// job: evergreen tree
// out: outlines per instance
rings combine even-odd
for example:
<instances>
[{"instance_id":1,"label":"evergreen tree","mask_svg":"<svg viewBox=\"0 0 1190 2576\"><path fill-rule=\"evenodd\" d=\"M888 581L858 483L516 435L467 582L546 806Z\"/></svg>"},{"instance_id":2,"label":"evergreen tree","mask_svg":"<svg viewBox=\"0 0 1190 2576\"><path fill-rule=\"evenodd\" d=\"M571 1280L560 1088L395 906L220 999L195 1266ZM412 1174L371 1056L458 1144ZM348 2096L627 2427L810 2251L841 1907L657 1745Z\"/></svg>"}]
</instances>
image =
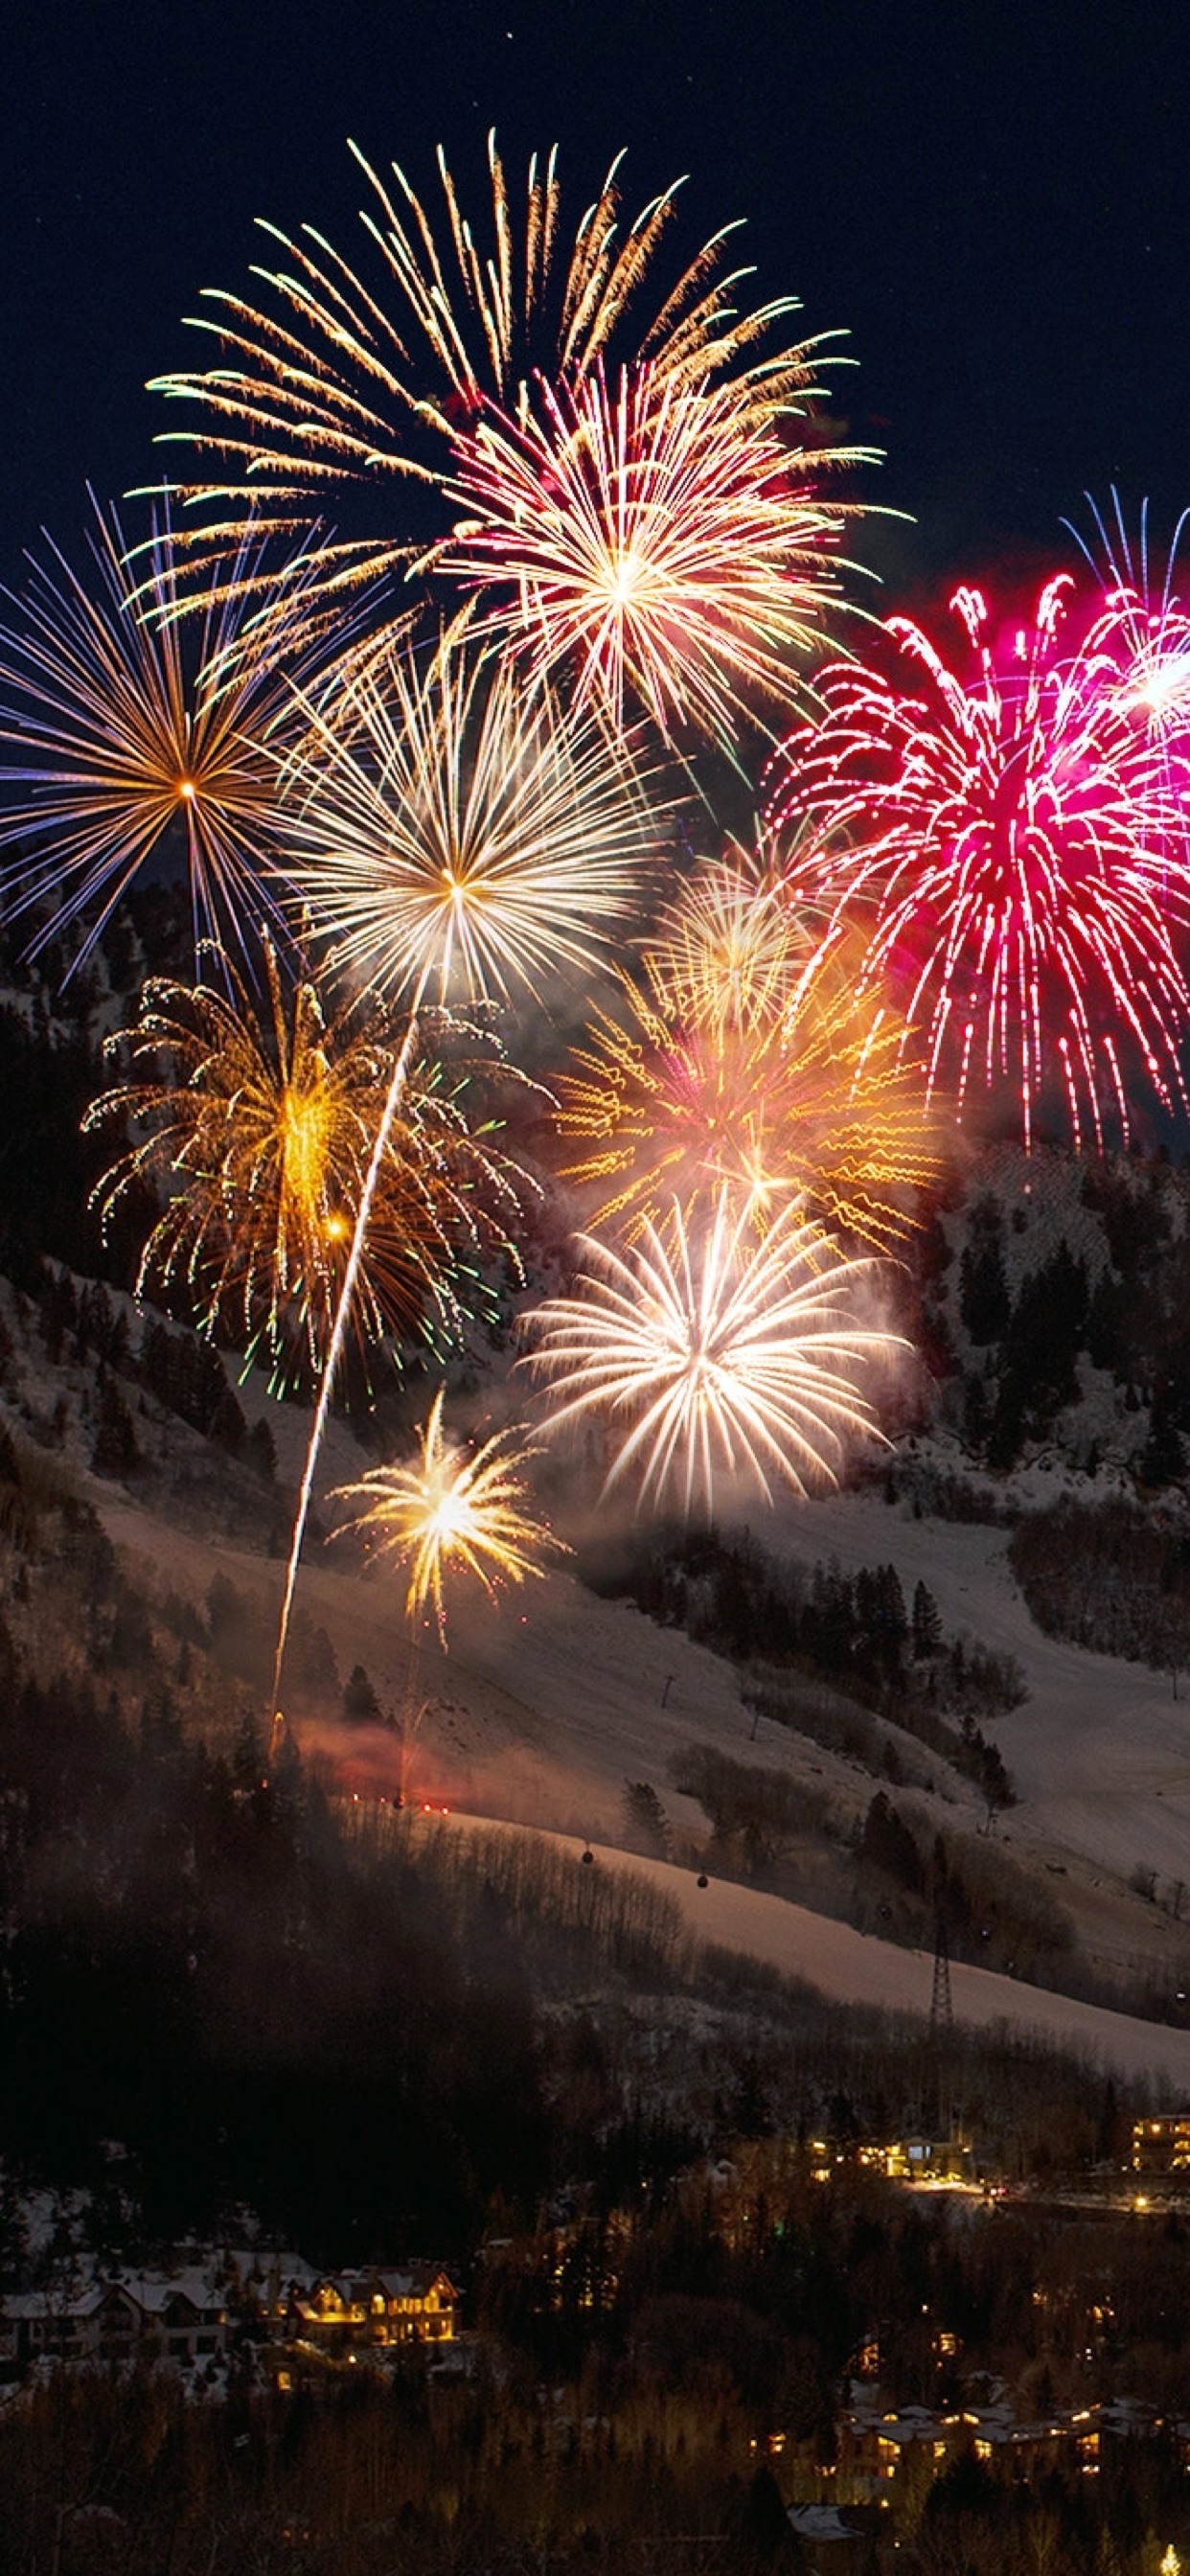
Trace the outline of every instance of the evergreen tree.
<instances>
[{"instance_id":1,"label":"evergreen tree","mask_svg":"<svg viewBox=\"0 0 1190 2576\"><path fill-rule=\"evenodd\" d=\"M756 2471L742 2506L737 2546L743 2563L747 2568L780 2571L780 2576L801 2576L808 2562L792 2527L773 2474L765 2464Z\"/></svg>"},{"instance_id":2,"label":"evergreen tree","mask_svg":"<svg viewBox=\"0 0 1190 2576\"><path fill-rule=\"evenodd\" d=\"M263 1414L248 1433L242 1449L245 1461L267 1483L274 1483L276 1474L276 1452L272 1429Z\"/></svg>"},{"instance_id":3,"label":"evergreen tree","mask_svg":"<svg viewBox=\"0 0 1190 2576\"><path fill-rule=\"evenodd\" d=\"M1138 1463L1138 1473L1142 1483L1153 1488L1162 1488L1181 1481L1185 1472L1185 1455L1183 1441L1175 1420L1176 1402L1168 1381L1163 1379L1155 1389L1151 1407L1149 1435Z\"/></svg>"},{"instance_id":4,"label":"evergreen tree","mask_svg":"<svg viewBox=\"0 0 1190 2576\"><path fill-rule=\"evenodd\" d=\"M1087 1321L1087 1349L1093 1365L1108 1370L1116 1377L1124 1375L1135 1361L1130 1325L1130 1298L1124 1284L1108 1267L1101 1274L1090 1300Z\"/></svg>"},{"instance_id":5,"label":"evergreen tree","mask_svg":"<svg viewBox=\"0 0 1190 2576\"><path fill-rule=\"evenodd\" d=\"M964 1249L960 1263L960 1314L969 1338L978 1348L999 1341L1007 1328L1010 1314L1010 1302L1000 1235L996 1233L980 1244L970 1243Z\"/></svg>"},{"instance_id":6,"label":"evergreen tree","mask_svg":"<svg viewBox=\"0 0 1190 2576\"><path fill-rule=\"evenodd\" d=\"M941 1647L943 1636L942 1618L937 1603L922 1578L916 1582L913 1596L911 1633L913 1659L917 1662L925 1661L933 1657Z\"/></svg>"},{"instance_id":7,"label":"evergreen tree","mask_svg":"<svg viewBox=\"0 0 1190 2576\"><path fill-rule=\"evenodd\" d=\"M344 1686L342 1696L343 1717L347 1722L356 1724L382 1721L382 1713L377 1696L364 1667L357 1663Z\"/></svg>"},{"instance_id":8,"label":"evergreen tree","mask_svg":"<svg viewBox=\"0 0 1190 2576\"><path fill-rule=\"evenodd\" d=\"M106 1288L100 1282L89 1282L79 1298L76 1332L76 1357L83 1362L92 1350L104 1368L119 1368L127 1353L127 1326L125 1318L114 1310Z\"/></svg>"},{"instance_id":9,"label":"evergreen tree","mask_svg":"<svg viewBox=\"0 0 1190 2576\"><path fill-rule=\"evenodd\" d=\"M987 1438L986 1463L995 1470L1009 1470L1018 1459L1025 1433L1026 1411L1026 1384L1019 1369L1010 1363L1005 1366L999 1381L995 1405Z\"/></svg>"},{"instance_id":10,"label":"evergreen tree","mask_svg":"<svg viewBox=\"0 0 1190 2576\"><path fill-rule=\"evenodd\" d=\"M257 1720L249 1711L242 1718L236 1734L231 1756L230 1771L234 1787L241 1792L255 1794L260 1787L265 1768L265 1753L262 1735Z\"/></svg>"},{"instance_id":11,"label":"evergreen tree","mask_svg":"<svg viewBox=\"0 0 1190 2576\"><path fill-rule=\"evenodd\" d=\"M65 1331L75 1328L78 1318L78 1304L70 1274L64 1269L56 1271L47 1265L44 1289L40 1301L41 1329L47 1357L53 1366L57 1366L61 1358Z\"/></svg>"},{"instance_id":12,"label":"evergreen tree","mask_svg":"<svg viewBox=\"0 0 1190 2576\"><path fill-rule=\"evenodd\" d=\"M664 1860L670 1856L672 1838L668 1818L656 1791L648 1781L625 1782L624 1803L630 1831L650 1855Z\"/></svg>"},{"instance_id":13,"label":"evergreen tree","mask_svg":"<svg viewBox=\"0 0 1190 2576\"><path fill-rule=\"evenodd\" d=\"M325 1628L313 1625L305 1610L299 1610L293 1624L287 1667L299 1689L328 1703L340 1696L341 1684L334 1650Z\"/></svg>"},{"instance_id":14,"label":"evergreen tree","mask_svg":"<svg viewBox=\"0 0 1190 2576\"><path fill-rule=\"evenodd\" d=\"M118 1387L107 1375L101 1375L97 1388L97 1413L95 1434L90 1463L95 1475L122 1480L133 1473L141 1462L132 1415Z\"/></svg>"},{"instance_id":15,"label":"evergreen tree","mask_svg":"<svg viewBox=\"0 0 1190 2576\"><path fill-rule=\"evenodd\" d=\"M921 1859L913 1835L883 1791L877 1791L867 1811L860 1847L860 1856L863 1861L912 1892L920 1892L923 1882Z\"/></svg>"},{"instance_id":16,"label":"evergreen tree","mask_svg":"<svg viewBox=\"0 0 1190 2576\"><path fill-rule=\"evenodd\" d=\"M1032 1417L1030 1427L1039 1432L1061 1406L1074 1400L1079 1390L1075 1358L1086 1342L1089 1302L1085 1263L1074 1260L1063 1237L1051 1259L1025 1278L1006 1338L1004 1363L1019 1379L1025 1411Z\"/></svg>"}]
</instances>

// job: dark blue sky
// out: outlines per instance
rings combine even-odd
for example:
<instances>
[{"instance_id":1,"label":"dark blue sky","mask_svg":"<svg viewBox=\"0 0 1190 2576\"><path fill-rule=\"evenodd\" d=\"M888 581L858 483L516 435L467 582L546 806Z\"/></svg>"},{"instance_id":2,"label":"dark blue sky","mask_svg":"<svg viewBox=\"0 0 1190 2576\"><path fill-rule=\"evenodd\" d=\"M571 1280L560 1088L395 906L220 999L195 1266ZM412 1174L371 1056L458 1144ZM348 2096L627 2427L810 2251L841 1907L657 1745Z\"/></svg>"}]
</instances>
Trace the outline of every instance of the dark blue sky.
<instances>
[{"instance_id":1,"label":"dark blue sky","mask_svg":"<svg viewBox=\"0 0 1190 2576\"><path fill-rule=\"evenodd\" d=\"M1133 508L1147 489L1167 521L1189 496L1190 33L1176 0L1124 9L1117 0L912 6L889 0L445 0L39 0L10 0L0 132L5 376L0 575L9 578L42 520L74 551L88 475L105 497L154 476L151 437L165 410L141 391L146 376L199 354L179 320L205 283L242 287L254 256L253 216L315 223L353 255L362 185L344 149L348 132L381 164L395 157L430 189L434 144L444 142L462 193L482 204L485 130L494 122L510 163L557 139L568 212L586 203L616 147L628 145L626 199L632 208L683 170L689 242L741 214L763 292L799 294L808 330L846 324L860 371L843 382L852 432L886 446L891 463L870 487L922 523L881 543L895 587L1059 547L1058 518L1117 479Z\"/></svg>"}]
</instances>

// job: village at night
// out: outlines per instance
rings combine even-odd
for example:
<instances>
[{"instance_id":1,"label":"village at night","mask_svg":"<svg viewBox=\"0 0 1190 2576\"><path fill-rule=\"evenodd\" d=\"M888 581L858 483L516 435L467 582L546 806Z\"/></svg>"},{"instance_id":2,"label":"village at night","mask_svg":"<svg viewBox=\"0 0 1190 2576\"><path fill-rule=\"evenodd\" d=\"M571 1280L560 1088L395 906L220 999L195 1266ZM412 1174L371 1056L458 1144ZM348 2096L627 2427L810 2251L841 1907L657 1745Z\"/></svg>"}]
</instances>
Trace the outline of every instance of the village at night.
<instances>
[{"instance_id":1,"label":"village at night","mask_svg":"<svg viewBox=\"0 0 1190 2576\"><path fill-rule=\"evenodd\" d=\"M1186 38L1111 1L1077 43L1054 3L957 15L844 0L830 20L712 0L582 15L562 0L196 8L185 28L142 0L86 25L18 1L3 177L10 388L0 578L0 2576L1176 2576L1190 2565L1190 588L1180 250L1190 212Z\"/></svg>"}]
</instances>

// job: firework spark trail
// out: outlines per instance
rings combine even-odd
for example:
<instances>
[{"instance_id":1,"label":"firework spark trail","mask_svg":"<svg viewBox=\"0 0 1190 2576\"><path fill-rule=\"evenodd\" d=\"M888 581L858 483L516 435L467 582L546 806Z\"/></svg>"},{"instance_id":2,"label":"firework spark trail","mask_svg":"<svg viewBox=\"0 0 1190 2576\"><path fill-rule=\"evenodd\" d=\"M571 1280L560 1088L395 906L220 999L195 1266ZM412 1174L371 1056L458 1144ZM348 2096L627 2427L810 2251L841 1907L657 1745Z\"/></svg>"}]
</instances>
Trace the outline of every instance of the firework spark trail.
<instances>
[{"instance_id":1,"label":"firework spark trail","mask_svg":"<svg viewBox=\"0 0 1190 2576\"><path fill-rule=\"evenodd\" d=\"M351 1313L356 1299L365 1241L379 1179L416 1041L417 1020L430 970L427 965L414 993L406 1034L397 1055L363 1187L323 1367L300 1487L283 1594L273 1671L271 1699L274 1741L280 1716L280 1684L302 1548L309 1514L314 1480Z\"/></svg>"},{"instance_id":2,"label":"firework spark trail","mask_svg":"<svg viewBox=\"0 0 1190 2576\"><path fill-rule=\"evenodd\" d=\"M554 683L567 676L579 707L594 706L616 732L630 700L644 707L663 740L683 721L730 744L750 695L788 705L804 693L796 660L821 649L823 613L841 599L839 544L851 505L826 499L822 477L857 454L789 447L734 387L694 390L644 368L621 370L614 392L601 371L560 389L542 382L535 412L518 420L487 409L472 434L457 441L448 495L464 515L424 563L458 582L480 607L480 628L523 654L534 677Z\"/></svg>"},{"instance_id":3,"label":"firework spark trail","mask_svg":"<svg viewBox=\"0 0 1190 2576\"><path fill-rule=\"evenodd\" d=\"M338 958L380 995L412 993L408 1031L396 1060L363 1191L311 1430L287 1568L273 1676L274 1728L285 1647L313 1486L377 1181L408 1071L419 1012L434 978L444 999L459 976L469 996L539 993L544 974L602 964L609 926L620 923L652 838L640 786L591 726L568 737L559 714L540 695L527 707L513 674L456 639L444 639L429 669L390 653L382 686L378 664L346 681L336 722L319 717L316 749L297 764L302 797L294 819L295 877L320 929L334 941Z\"/></svg>"},{"instance_id":4,"label":"firework spark trail","mask_svg":"<svg viewBox=\"0 0 1190 2576\"><path fill-rule=\"evenodd\" d=\"M410 1570L405 1609L412 1627L428 1602L433 1605L440 1641L446 1649L444 1579L453 1566L473 1573L493 1600L500 1578L519 1583L544 1571L532 1550L560 1552L561 1544L526 1505L526 1486L519 1469L534 1445L517 1447L514 1428L499 1431L473 1452L448 1444L442 1425L444 1390L439 1390L423 1431L420 1457L412 1467L387 1465L369 1471L362 1480L334 1490L331 1500L359 1500L364 1507L340 1526L368 1533L381 1553L397 1556Z\"/></svg>"},{"instance_id":5,"label":"firework spark trail","mask_svg":"<svg viewBox=\"0 0 1190 2576\"><path fill-rule=\"evenodd\" d=\"M521 1362L541 1384L551 1430L600 1416L627 1422L626 1434L605 1481L605 1494L635 1468L641 1469L640 1502L659 1502L674 1485L688 1514L697 1494L710 1514L718 1472L744 1476L771 1502L773 1478L804 1495L808 1482L834 1483L846 1437L879 1436L872 1409L854 1382L866 1363L889 1359L902 1346L895 1335L854 1322L855 1293L872 1278L873 1262L844 1260L821 1231L787 1208L758 1245L746 1217L720 1200L711 1217L696 1209L693 1224L676 1201L662 1230L650 1224L623 1256L591 1237L579 1238L588 1263L570 1296L550 1300L524 1317L524 1331L537 1345Z\"/></svg>"},{"instance_id":6,"label":"firework spark trail","mask_svg":"<svg viewBox=\"0 0 1190 2576\"><path fill-rule=\"evenodd\" d=\"M169 616L177 597L169 528L156 527L138 608L130 600L125 537L118 518L96 506L89 546L98 580L93 591L52 543L53 569L33 565L27 592L9 596L17 617L0 629L0 742L16 745L19 756L0 768L4 799L0 846L33 845L0 872L0 893L9 917L19 917L52 895L60 908L30 943L32 955L94 904L96 913L79 955L85 958L117 904L172 825L185 829L196 945L224 924L235 935L246 914L277 913L263 874L280 852L275 749L292 717L293 700L276 667L289 648L309 675L316 650L305 624L311 565L294 559L278 569L267 640L242 603L201 595L201 631L186 652ZM250 527L242 533L239 560L246 565L260 556Z\"/></svg>"},{"instance_id":7,"label":"firework spark trail","mask_svg":"<svg viewBox=\"0 0 1190 2576\"><path fill-rule=\"evenodd\" d=\"M806 883L812 898L831 907L833 929L850 920L865 925L864 981L892 989L910 1037L925 1046L930 1094L952 1091L960 1117L977 1070L989 1087L1012 1080L1027 1147L1046 1082L1058 1080L1076 1151L1086 1122L1101 1151L1106 1108L1114 1110L1127 1142L1129 1118L1123 1055L1135 1052L1162 1106L1187 1103L1178 1040L1190 1021L1190 992L1169 928L1190 921L1190 879L1184 830L1145 723L1138 723L1099 625L1065 651L1058 643L1070 577L1060 576L1043 589L1034 618L990 642L987 605L979 592L963 588L954 599L973 651L973 676L960 678L922 629L899 617L886 622L893 667L836 666L816 679L826 720L795 732L777 756L767 815L777 829L786 806L809 814L819 833ZM791 899L802 891L796 866L788 877Z\"/></svg>"},{"instance_id":8,"label":"firework spark trail","mask_svg":"<svg viewBox=\"0 0 1190 2576\"><path fill-rule=\"evenodd\" d=\"M504 168L490 140L492 249L480 251L441 152L438 157L450 242L440 249L428 212L397 165L391 189L356 151L374 198L362 221L378 265L374 287L312 226L295 238L263 225L285 264L258 272L268 293L263 303L208 289L208 311L189 322L221 343L216 367L160 376L152 389L199 406L197 427L165 437L196 447L215 477L171 486L206 522L181 533L180 543L234 584L245 577L235 558L249 510L280 530L304 532L343 486L370 486L380 504L375 536L331 540L320 551L320 585L336 596L379 574L400 575L415 552L406 529L384 525L384 496L412 481L438 486L455 442L489 402L521 421L533 408L537 380L574 384L616 354L649 367L677 388L705 389L729 382L757 428L814 400L828 334L790 345L782 328L797 305L787 297L742 310L739 291L749 271L724 267L727 226L647 301L676 196L671 187L623 229L615 164L567 250L562 244L555 156L529 165L523 233L513 222Z\"/></svg>"}]
</instances>

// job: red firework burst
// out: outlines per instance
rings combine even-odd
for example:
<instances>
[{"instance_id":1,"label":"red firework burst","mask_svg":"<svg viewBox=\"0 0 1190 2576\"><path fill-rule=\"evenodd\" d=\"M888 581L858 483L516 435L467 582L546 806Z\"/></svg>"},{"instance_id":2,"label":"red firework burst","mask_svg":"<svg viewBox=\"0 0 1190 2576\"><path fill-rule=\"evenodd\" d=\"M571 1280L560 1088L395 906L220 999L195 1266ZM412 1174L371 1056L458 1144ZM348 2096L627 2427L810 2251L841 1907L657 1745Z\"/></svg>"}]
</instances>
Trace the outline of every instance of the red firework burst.
<instances>
[{"instance_id":1,"label":"red firework burst","mask_svg":"<svg viewBox=\"0 0 1190 2576\"><path fill-rule=\"evenodd\" d=\"M960 1113L975 1079L1015 1093L1026 1146L1047 1093L1062 1096L1076 1149L1088 1130L1101 1148L1106 1111L1129 1137L1128 1083L1140 1076L1166 1109L1187 1102L1178 1045L1190 1021L1190 993L1173 936L1190 922L1190 874L1176 788L1124 669L1120 635L1109 612L1070 645L1063 636L1070 576L1057 576L1042 589L1033 617L994 629L983 595L964 587L953 598L971 650L962 676L918 625L897 617L886 622L887 666L834 665L816 680L826 721L794 731L775 760L768 815L775 826L808 812L816 824L813 896L831 906L831 938L845 918L864 922L863 981L890 985L911 1041L924 1049L930 1091L953 1097Z\"/></svg>"}]
</instances>

